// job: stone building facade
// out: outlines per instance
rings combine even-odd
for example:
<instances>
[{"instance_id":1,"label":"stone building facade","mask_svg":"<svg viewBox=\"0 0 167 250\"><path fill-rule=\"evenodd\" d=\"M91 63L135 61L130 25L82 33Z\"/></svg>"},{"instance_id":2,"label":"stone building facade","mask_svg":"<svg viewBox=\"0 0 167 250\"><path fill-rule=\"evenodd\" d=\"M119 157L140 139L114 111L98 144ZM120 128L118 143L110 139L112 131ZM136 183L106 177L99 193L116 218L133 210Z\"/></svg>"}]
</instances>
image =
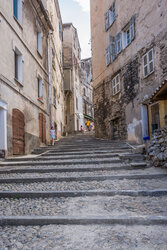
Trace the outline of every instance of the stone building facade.
<instances>
[{"instance_id":1,"label":"stone building facade","mask_svg":"<svg viewBox=\"0 0 167 250\"><path fill-rule=\"evenodd\" d=\"M58 62L62 56L59 51L62 51L62 40L57 38L57 34L54 30L60 25L57 19L61 20L58 8L54 11L52 18L55 18L56 21L51 20L51 16L48 6L49 2L44 1L44 6L41 0L33 0L27 1L19 0L15 1L1 1L0 6L0 43L1 41L0 52L1 57L0 64L0 147L1 156L10 155L15 155L28 154L36 147L49 143L50 139L49 133L51 122L54 123L57 119L59 124L58 133L61 134L61 121L63 121L63 108L57 108L61 109L59 117L60 122L55 114L51 118L51 106L53 98L53 88L52 83L62 86L62 67L59 71ZM58 68L56 77L54 78L50 63L52 56L50 48L57 48L58 59L55 59L56 69ZM63 101L62 91L57 90L61 96L60 107ZM57 44L52 47L51 42ZM53 29L52 21L55 26ZM56 0L55 4L58 4Z\"/></svg>"},{"instance_id":2,"label":"stone building facade","mask_svg":"<svg viewBox=\"0 0 167 250\"><path fill-rule=\"evenodd\" d=\"M95 122L96 136L132 141L136 143L142 143L144 138L149 138L152 132L149 125L148 105L147 101L150 97L161 84L167 76L167 31L166 27L167 11L167 2L161 0L152 2L151 5L149 0L132 0L126 1L117 0L95 1L91 0L91 18L92 52L93 77L94 95ZM156 112L153 112L151 118L153 128Z\"/></svg>"},{"instance_id":3,"label":"stone building facade","mask_svg":"<svg viewBox=\"0 0 167 250\"><path fill-rule=\"evenodd\" d=\"M48 44L49 50L49 69L48 69L50 85L50 98L49 102L50 108L50 126L54 126L56 133L57 140L58 139L63 135L64 127L64 99L63 66L63 57L62 59L63 51L62 53L63 47L62 45L63 35L62 20L60 11L59 6L58 0L53 0L55 1L49 0L42 0L45 8L46 9L54 29L52 32L50 32Z\"/></svg>"},{"instance_id":4,"label":"stone building facade","mask_svg":"<svg viewBox=\"0 0 167 250\"><path fill-rule=\"evenodd\" d=\"M64 71L64 80L65 102L65 131L69 133L76 132L74 131L79 131L82 124L83 125L84 124L83 111L82 91L81 80L81 50L77 32L76 28L74 27L72 23L66 23L68 24L63 24L63 49Z\"/></svg>"},{"instance_id":5,"label":"stone building facade","mask_svg":"<svg viewBox=\"0 0 167 250\"><path fill-rule=\"evenodd\" d=\"M83 105L84 123L84 125L89 118L90 121L94 121L94 117L93 100L93 95L92 78L92 62L91 58L88 58L81 60L81 77L82 87Z\"/></svg>"}]
</instances>

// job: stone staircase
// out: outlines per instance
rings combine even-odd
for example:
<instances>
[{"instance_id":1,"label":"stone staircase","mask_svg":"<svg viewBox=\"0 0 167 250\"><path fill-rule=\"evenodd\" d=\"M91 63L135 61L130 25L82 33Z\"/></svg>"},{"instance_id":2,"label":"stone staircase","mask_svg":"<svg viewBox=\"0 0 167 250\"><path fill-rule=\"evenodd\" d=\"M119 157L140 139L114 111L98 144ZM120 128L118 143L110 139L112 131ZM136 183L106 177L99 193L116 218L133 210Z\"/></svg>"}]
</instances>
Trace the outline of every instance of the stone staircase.
<instances>
[{"instance_id":1,"label":"stone staircase","mask_svg":"<svg viewBox=\"0 0 167 250\"><path fill-rule=\"evenodd\" d=\"M0 163L0 233L1 237L0 244L0 249L92 249L161 249L167 249L167 171L164 169L156 169L146 164L144 155L138 154L133 154L131 149L125 142L113 142L106 140L95 139L93 136L87 135L68 136L57 142L55 146L42 148L43 152L40 156L9 159ZM40 151L38 148L35 152Z\"/></svg>"}]
</instances>

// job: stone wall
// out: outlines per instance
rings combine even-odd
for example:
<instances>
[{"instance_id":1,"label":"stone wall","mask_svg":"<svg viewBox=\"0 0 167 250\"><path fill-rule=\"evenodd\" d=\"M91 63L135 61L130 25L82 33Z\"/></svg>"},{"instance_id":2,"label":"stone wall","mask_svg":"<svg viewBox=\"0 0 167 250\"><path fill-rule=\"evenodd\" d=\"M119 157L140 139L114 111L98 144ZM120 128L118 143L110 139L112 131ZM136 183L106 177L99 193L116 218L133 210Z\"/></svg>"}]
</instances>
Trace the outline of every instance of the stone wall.
<instances>
[{"instance_id":1,"label":"stone wall","mask_svg":"<svg viewBox=\"0 0 167 250\"><path fill-rule=\"evenodd\" d=\"M112 90L112 80L115 76L115 74L108 77L96 88L94 90L94 100L95 118L96 132L96 136L101 137L112 137L111 132L111 124L113 120L119 119L118 137L123 140L127 139L127 134L126 117L125 113L126 111L126 107L129 103L133 103L135 98L138 93L138 89L139 81L138 69L139 67L138 58L137 56L130 61L121 69L116 74L120 73L122 85L121 90L118 94L113 96Z\"/></svg>"},{"instance_id":2,"label":"stone wall","mask_svg":"<svg viewBox=\"0 0 167 250\"><path fill-rule=\"evenodd\" d=\"M153 138L150 142L148 148L148 160L156 167L163 167L167 168L167 125L166 127L156 131Z\"/></svg>"},{"instance_id":3,"label":"stone wall","mask_svg":"<svg viewBox=\"0 0 167 250\"><path fill-rule=\"evenodd\" d=\"M166 43L167 35L165 23L166 17L166 6L164 1L154 1L150 9L150 0L127 1L117 0L115 3L116 19L107 31L105 28L105 14L112 5L113 0L99 1L101 0L91 0L91 12L92 68L93 76L94 98L96 132L96 136L112 138L114 123L118 125L119 132L115 135L115 138L126 139L131 142L139 144L143 144L143 134L142 128L144 128L145 120L143 120L141 109L146 100L150 97L161 84L167 76L166 64L167 56L167 50ZM122 39L122 49L114 60L112 54L112 63L106 66L106 49L108 48L111 38L116 37L121 32L125 32L128 22L135 16L135 37L128 45L124 44L124 39ZM143 56L153 48L154 67L154 71L148 75L144 77L143 66ZM118 74L120 74L120 92L114 95L112 91L112 79Z\"/></svg>"}]
</instances>

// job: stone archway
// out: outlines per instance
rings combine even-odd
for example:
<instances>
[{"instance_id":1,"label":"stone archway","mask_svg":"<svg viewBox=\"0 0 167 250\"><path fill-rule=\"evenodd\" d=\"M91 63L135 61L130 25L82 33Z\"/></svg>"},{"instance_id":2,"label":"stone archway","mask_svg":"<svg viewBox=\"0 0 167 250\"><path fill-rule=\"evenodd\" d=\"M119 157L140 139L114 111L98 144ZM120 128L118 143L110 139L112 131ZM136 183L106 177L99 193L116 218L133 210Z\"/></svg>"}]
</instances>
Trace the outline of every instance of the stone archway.
<instances>
[{"instance_id":1,"label":"stone archway","mask_svg":"<svg viewBox=\"0 0 167 250\"><path fill-rule=\"evenodd\" d=\"M16 155L24 155L25 151L25 129L24 131L25 124L24 119L24 115L21 111L17 109L13 109L12 112L12 120L13 138L13 154Z\"/></svg>"}]
</instances>

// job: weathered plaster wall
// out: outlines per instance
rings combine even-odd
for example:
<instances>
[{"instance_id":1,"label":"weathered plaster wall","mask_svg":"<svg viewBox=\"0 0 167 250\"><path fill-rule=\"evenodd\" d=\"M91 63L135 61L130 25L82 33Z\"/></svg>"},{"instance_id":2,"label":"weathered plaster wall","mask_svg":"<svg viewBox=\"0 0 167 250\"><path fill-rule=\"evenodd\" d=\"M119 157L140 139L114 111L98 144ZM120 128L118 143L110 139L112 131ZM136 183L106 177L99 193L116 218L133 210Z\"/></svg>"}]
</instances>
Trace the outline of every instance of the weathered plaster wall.
<instances>
[{"instance_id":1,"label":"weathered plaster wall","mask_svg":"<svg viewBox=\"0 0 167 250\"><path fill-rule=\"evenodd\" d=\"M64 24L63 27L64 28L63 35L63 44L64 64L64 68L70 68L71 70L72 90L70 91L66 91L65 96L65 122L66 120L65 127L65 131L69 132L70 133L78 130L83 123L84 123L83 118L83 110L82 93L81 82L81 78L80 71L81 73L80 64L80 59L81 61L80 55L81 51L78 36L77 31L74 26L70 23L68 24ZM78 100L78 105L76 104L76 100ZM77 125L78 123L79 127L78 129Z\"/></svg>"},{"instance_id":2,"label":"weathered plaster wall","mask_svg":"<svg viewBox=\"0 0 167 250\"><path fill-rule=\"evenodd\" d=\"M167 8L166 1L154 1L150 7L150 0L143 0L135 1L131 0L126 2L119 0L115 1L116 11L116 19L111 28L106 33L104 18L105 12L109 9L113 2L112 0L102 1L99 0L95 1L91 0L91 15L92 49L93 80L94 92L95 119L96 129L96 135L102 137L110 137L111 132L110 121L119 118L120 120L120 139L125 139L132 140L138 143L142 143L142 133L141 112L140 107L145 97L151 95L164 79L167 75L166 66L165 68L167 57L167 42L167 33L166 28ZM135 38L128 47L127 46L107 68L106 63L105 51L109 44L109 35L116 36L125 26L133 15L135 15L135 29L136 31ZM143 75L142 57L150 48L154 48L154 56L155 68L154 73L144 79ZM121 92L115 96L113 96L112 89L112 79L120 72L121 80Z\"/></svg>"},{"instance_id":3,"label":"weathered plaster wall","mask_svg":"<svg viewBox=\"0 0 167 250\"><path fill-rule=\"evenodd\" d=\"M9 155L13 153L12 139L13 135L12 128L12 110L16 108L23 112L25 119L25 153L29 153L35 146L39 146L39 113L45 114L46 120L46 127L47 141L49 141L49 127L48 104L48 86L47 63L47 31L44 27L41 20L37 16L29 1L24 1L23 8L23 17L22 28L13 17L13 1L2 1L0 4L0 34L1 40L0 53L1 57L0 64L0 98L7 103L7 126L8 148L8 153ZM22 71L23 79L22 84L18 83L14 78L15 76L14 67L14 50L16 46L19 49L23 56ZM36 35L37 29L36 25L38 20L43 30L43 53L41 57L37 51L37 46ZM38 100L38 86L37 77L38 73L42 77L44 85L43 86L43 92L44 96L42 102Z\"/></svg>"}]
</instances>

